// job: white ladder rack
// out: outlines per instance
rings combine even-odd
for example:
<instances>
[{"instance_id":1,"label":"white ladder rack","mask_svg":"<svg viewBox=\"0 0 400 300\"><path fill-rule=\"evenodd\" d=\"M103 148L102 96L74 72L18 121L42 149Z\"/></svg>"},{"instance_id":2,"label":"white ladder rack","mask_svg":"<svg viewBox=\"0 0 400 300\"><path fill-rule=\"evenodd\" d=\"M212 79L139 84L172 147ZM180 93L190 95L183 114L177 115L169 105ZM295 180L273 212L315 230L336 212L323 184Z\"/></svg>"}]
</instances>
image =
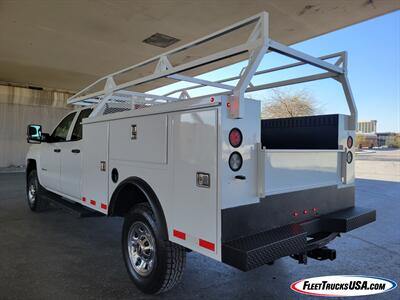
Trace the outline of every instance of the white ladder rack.
<instances>
[{"instance_id":1,"label":"white ladder rack","mask_svg":"<svg viewBox=\"0 0 400 300\"><path fill-rule=\"evenodd\" d=\"M341 83L344 91L351 116L351 127L355 128L357 117L357 111L348 80L347 75L347 54L343 52L335 53L317 58L296 50L270 39L268 35L268 13L262 12L209 35L145 61L128 67L119 71L106 75L80 91L68 99L68 104L83 105L97 105L90 117L98 115L108 103L115 103L122 102L128 99L132 100L132 107L138 103L148 106L157 103L166 103L185 100L190 97L187 91L207 86L225 90L224 94L230 95L230 101L237 102L230 114L231 118L240 118L243 114L244 93L262 90L328 78L333 78ZM169 61L172 55L182 52L223 36L249 25L255 26L245 42L231 48L202 57L189 62L174 65ZM248 54L248 63L238 76L231 77L214 81L207 80L181 74L183 72L208 64L242 54ZM323 70L325 72L271 83L255 85L251 83L252 77L296 67L306 64L311 65ZM135 86L153 81L162 78L166 78L193 83L190 87L174 90L162 95L156 95L143 92L132 91ZM265 54L271 51L298 60L299 62L273 68L256 71ZM118 84L115 83L115 77L145 66L152 63L156 65L154 72L150 74L137 79L124 81ZM104 87L91 93L91 89L100 84ZM336 62L332 64L325 60L337 58ZM238 80L235 85L231 85L226 82ZM180 97L171 97L175 93L180 93Z\"/></svg>"}]
</instances>

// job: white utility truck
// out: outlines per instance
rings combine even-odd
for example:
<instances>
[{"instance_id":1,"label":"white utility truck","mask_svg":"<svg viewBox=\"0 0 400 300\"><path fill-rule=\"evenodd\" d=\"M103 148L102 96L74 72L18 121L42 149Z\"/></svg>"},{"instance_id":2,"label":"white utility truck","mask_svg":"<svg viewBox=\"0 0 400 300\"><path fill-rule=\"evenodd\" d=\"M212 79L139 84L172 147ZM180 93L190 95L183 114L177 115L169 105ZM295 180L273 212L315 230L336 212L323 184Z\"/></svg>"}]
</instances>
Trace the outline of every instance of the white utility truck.
<instances>
[{"instance_id":1,"label":"white utility truck","mask_svg":"<svg viewBox=\"0 0 400 300\"><path fill-rule=\"evenodd\" d=\"M181 278L187 252L192 250L244 271L272 262L288 255L304 264L308 257L320 260L336 258L336 251L325 246L339 235L374 221L376 217L375 211L355 206L354 185L354 140L357 112L347 77L345 52L315 58L274 41L268 37L268 14L263 12L210 35L141 63L103 77L69 99L78 108L65 116L51 134L42 133L41 125L28 125L28 140L32 144L27 156L27 197L30 208L36 212L52 202L82 215L119 216L125 218L122 236L122 253L130 277L139 289L147 293L158 293L172 288ZM328 78L336 80L343 89L350 115L339 114L264 120L260 120L261 102L244 97L246 93ZM212 81L193 76L193 71L209 64L221 67L221 60L235 58L249 61L238 76ZM275 82L264 82L271 73L307 65L311 65L323 72ZM288 65L259 70L260 61L269 50L298 60ZM186 86L164 93L148 92L156 87L166 86L175 81L186 82ZM247 29L250 34L231 48L219 49L228 41L239 41L229 37L236 32L242 39ZM194 97L189 94L202 89L212 93ZM217 47L207 46L211 42L217 42ZM206 45L204 52L195 49ZM210 49L215 52L203 56Z\"/></svg>"}]
</instances>

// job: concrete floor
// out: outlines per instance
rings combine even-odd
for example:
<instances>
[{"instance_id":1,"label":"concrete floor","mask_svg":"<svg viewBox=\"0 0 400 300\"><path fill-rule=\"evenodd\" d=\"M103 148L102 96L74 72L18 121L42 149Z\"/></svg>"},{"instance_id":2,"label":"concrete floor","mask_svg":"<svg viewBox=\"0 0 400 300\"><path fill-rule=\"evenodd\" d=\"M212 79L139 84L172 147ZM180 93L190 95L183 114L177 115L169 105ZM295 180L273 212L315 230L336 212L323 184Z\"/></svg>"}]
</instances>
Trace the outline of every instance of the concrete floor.
<instances>
[{"instance_id":1,"label":"concrete floor","mask_svg":"<svg viewBox=\"0 0 400 300\"><path fill-rule=\"evenodd\" d=\"M114 218L95 218L77 219L65 212L54 210L37 214L30 212L26 203L24 192L24 173L1 173L0 178L0 299L148 299L152 298L139 292L129 280L122 260L120 248L120 238L122 219ZM244 273L195 253L189 253L183 281L173 290L163 295L153 298L164 299L222 299L304 299L308 297L292 292L289 287L292 282L309 277L338 274L358 274L379 276L389 278L399 282L400 266L400 180L388 181L372 179L356 179L358 205L377 209L377 222L347 234L330 244L338 251L338 258L333 262L328 261L320 262L309 260L309 265L299 265L290 258L281 259L272 266L266 266ZM374 297L378 299L400 299L400 288L391 292ZM388 171L397 173L395 168Z\"/></svg>"}]
</instances>

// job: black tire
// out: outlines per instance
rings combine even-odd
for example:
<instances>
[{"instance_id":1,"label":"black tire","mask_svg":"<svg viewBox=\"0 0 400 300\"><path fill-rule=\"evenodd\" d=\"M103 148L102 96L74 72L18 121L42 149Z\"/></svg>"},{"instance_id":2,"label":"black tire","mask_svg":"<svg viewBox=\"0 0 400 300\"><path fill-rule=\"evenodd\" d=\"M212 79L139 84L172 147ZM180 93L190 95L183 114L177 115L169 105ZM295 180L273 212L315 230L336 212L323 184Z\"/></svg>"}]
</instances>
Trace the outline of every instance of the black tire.
<instances>
[{"instance_id":1,"label":"black tire","mask_svg":"<svg viewBox=\"0 0 400 300\"><path fill-rule=\"evenodd\" d=\"M186 255L185 248L172 242L163 240L160 234L160 224L157 224L151 209L148 204L138 204L133 208L125 218L122 235L122 246L123 258L130 278L141 291L148 294L155 294L164 292L175 286L181 279L186 259ZM152 268L144 271L149 273L145 275L141 274L136 270L130 257L128 244L133 236L129 233L133 233L135 228L141 224L144 224L148 233L149 232L153 239L150 241L155 244L152 257L153 259Z\"/></svg>"},{"instance_id":2,"label":"black tire","mask_svg":"<svg viewBox=\"0 0 400 300\"><path fill-rule=\"evenodd\" d=\"M45 210L48 206L48 204L46 200L42 196L45 190L40 184L38 179L37 172L36 170L32 170L28 175L27 179L26 192L27 200L29 208L33 211L38 212ZM33 186L35 190L35 195L34 199L30 198L30 190L31 186Z\"/></svg>"}]
</instances>

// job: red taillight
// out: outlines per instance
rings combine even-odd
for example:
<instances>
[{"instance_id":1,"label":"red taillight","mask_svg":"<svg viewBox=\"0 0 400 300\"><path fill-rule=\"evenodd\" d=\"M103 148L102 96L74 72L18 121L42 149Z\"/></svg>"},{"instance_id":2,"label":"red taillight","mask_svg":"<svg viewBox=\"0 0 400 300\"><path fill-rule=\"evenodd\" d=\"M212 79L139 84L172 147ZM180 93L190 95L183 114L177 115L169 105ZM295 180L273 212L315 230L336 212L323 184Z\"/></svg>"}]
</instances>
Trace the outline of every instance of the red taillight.
<instances>
[{"instance_id":1,"label":"red taillight","mask_svg":"<svg viewBox=\"0 0 400 300\"><path fill-rule=\"evenodd\" d=\"M231 145L231 146L236 148L240 146L242 143L242 135L241 131L237 128L234 128L230 131L229 136L229 141Z\"/></svg>"},{"instance_id":2,"label":"red taillight","mask_svg":"<svg viewBox=\"0 0 400 300\"><path fill-rule=\"evenodd\" d=\"M349 136L347 140L347 146L349 149L352 148L353 144L353 140L352 136Z\"/></svg>"}]
</instances>

